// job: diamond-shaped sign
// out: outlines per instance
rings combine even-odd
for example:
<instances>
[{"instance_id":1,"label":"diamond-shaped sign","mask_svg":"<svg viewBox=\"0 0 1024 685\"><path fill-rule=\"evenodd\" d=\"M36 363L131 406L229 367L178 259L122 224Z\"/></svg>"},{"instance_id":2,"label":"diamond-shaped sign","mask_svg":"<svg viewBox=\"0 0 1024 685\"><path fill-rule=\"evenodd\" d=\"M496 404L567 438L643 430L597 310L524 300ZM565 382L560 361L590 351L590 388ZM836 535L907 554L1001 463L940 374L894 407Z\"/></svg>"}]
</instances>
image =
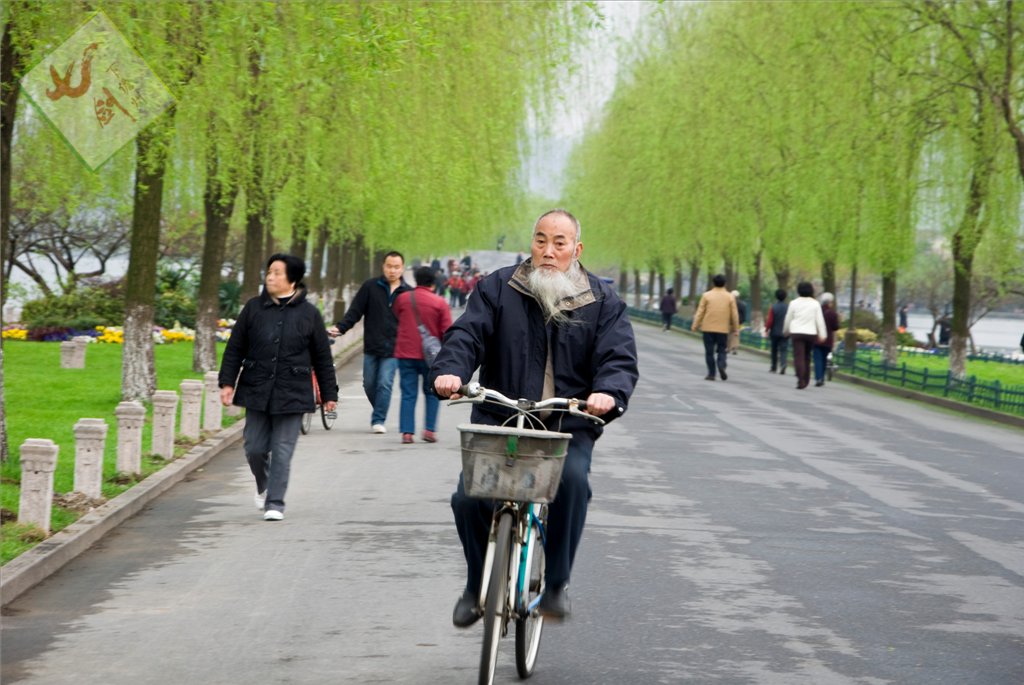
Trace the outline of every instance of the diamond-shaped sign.
<instances>
[{"instance_id":1,"label":"diamond-shaped sign","mask_svg":"<svg viewBox=\"0 0 1024 685\"><path fill-rule=\"evenodd\" d=\"M55 127L91 170L96 170L174 102L173 96L102 11L98 12L70 37L24 76L20 83L27 97Z\"/></svg>"}]
</instances>

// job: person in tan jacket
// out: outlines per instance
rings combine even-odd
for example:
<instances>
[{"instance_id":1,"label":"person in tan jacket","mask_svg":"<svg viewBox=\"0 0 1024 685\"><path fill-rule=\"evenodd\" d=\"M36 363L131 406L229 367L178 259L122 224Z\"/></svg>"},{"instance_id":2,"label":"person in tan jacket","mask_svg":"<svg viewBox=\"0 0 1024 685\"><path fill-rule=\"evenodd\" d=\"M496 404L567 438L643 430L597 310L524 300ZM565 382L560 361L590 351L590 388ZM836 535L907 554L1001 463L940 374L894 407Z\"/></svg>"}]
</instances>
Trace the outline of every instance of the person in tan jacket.
<instances>
[{"instance_id":1,"label":"person in tan jacket","mask_svg":"<svg viewBox=\"0 0 1024 685\"><path fill-rule=\"evenodd\" d=\"M723 274L716 274L712 280L714 287L702 295L691 329L695 331L701 330L703 337L708 375L704 378L713 382L716 378L716 369L722 380L727 380L727 346L730 333L739 332L739 317L735 298L725 289L726 279Z\"/></svg>"}]
</instances>

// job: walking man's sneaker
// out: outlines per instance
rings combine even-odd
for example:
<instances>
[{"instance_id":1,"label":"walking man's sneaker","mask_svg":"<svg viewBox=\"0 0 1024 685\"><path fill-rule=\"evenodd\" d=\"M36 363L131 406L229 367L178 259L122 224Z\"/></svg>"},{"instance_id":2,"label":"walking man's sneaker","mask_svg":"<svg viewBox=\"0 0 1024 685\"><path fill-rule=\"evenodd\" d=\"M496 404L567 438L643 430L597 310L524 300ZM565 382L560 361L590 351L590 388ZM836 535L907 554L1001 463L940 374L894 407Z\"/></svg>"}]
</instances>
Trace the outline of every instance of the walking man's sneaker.
<instances>
[{"instance_id":1,"label":"walking man's sneaker","mask_svg":"<svg viewBox=\"0 0 1024 685\"><path fill-rule=\"evenodd\" d=\"M560 620L568 617L571 612L570 602L567 591L567 585L563 585L546 588L540 600L538 607L539 613L546 618L556 620Z\"/></svg>"},{"instance_id":2,"label":"walking man's sneaker","mask_svg":"<svg viewBox=\"0 0 1024 685\"><path fill-rule=\"evenodd\" d=\"M455 605L453 613L453 625L457 627L468 627L475 623L480 617L478 610L478 600L469 590L465 590Z\"/></svg>"},{"instance_id":3,"label":"walking man's sneaker","mask_svg":"<svg viewBox=\"0 0 1024 685\"><path fill-rule=\"evenodd\" d=\"M414 440L412 433L403 433L401 440L402 444L413 444Z\"/></svg>"},{"instance_id":4,"label":"walking man's sneaker","mask_svg":"<svg viewBox=\"0 0 1024 685\"><path fill-rule=\"evenodd\" d=\"M257 509L262 511L265 507L266 491L257 493L254 497L254 502Z\"/></svg>"},{"instance_id":5,"label":"walking man's sneaker","mask_svg":"<svg viewBox=\"0 0 1024 685\"><path fill-rule=\"evenodd\" d=\"M724 367L719 367L718 371L721 378L721 380L726 381L728 377L726 371Z\"/></svg>"},{"instance_id":6,"label":"walking man's sneaker","mask_svg":"<svg viewBox=\"0 0 1024 685\"><path fill-rule=\"evenodd\" d=\"M271 509L266 511L263 517L265 521L278 521L283 520L284 516L282 511L276 510Z\"/></svg>"},{"instance_id":7,"label":"walking man's sneaker","mask_svg":"<svg viewBox=\"0 0 1024 685\"><path fill-rule=\"evenodd\" d=\"M386 434L386 427L382 424L373 424L371 427L371 431L376 434Z\"/></svg>"},{"instance_id":8,"label":"walking man's sneaker","mask_svg":"<svg viewBox=\"0 0 1024 685\"><path fill-rule=\"evenodd\" d=\"M437 440L435 432L428 430L424 430L422 437L423 441L430 443L434 443L438 441Z\"/></svg>"},{"instance_id":9,"label":"walking man's sneaker","mask_svg":"<svg viewBox=\"0 0 1024 685\"><path fill-rule=\"evenodd\" d=\"M715 376L710 374L705 376L705 380L712 381L716 380Z\"/></svg>"}]
</instances>

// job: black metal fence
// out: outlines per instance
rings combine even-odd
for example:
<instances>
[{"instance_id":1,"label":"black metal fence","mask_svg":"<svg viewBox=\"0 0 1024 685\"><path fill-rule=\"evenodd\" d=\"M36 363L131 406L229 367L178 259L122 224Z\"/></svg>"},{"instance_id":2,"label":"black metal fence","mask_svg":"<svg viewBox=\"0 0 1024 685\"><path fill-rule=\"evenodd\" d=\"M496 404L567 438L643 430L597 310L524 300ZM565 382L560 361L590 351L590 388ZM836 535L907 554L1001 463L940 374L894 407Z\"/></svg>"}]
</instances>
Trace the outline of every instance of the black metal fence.
<instances>
[{"instance_id":1,"label":"black metal fence","mask_svg":"<svg viewBox=\"0 0 1024 685\"><path fill-rule=\"evenodd\" d=\"M1024 385L1003 385L997 380L989 382L978 380L974 375L964 379L955 377L949 372L918 368L904 362L894 365L876 358L875 354L866 351L854 355L852 362L842 353L840 344L834 357L841 371L892 385L990 408L1006 413L1024 416ZM770 339L749 330L743 330L740 335L741 345L763 350L770 349ZM660 312L635 309L631 307L629 311L631 318L662 324ZM1000 363L1022 363L1010 358L1001 359L996 356L973 355L968 359L992 361ZM671 326L689 330L693 319L675 316Z\"/></svg>"}]
</instances>

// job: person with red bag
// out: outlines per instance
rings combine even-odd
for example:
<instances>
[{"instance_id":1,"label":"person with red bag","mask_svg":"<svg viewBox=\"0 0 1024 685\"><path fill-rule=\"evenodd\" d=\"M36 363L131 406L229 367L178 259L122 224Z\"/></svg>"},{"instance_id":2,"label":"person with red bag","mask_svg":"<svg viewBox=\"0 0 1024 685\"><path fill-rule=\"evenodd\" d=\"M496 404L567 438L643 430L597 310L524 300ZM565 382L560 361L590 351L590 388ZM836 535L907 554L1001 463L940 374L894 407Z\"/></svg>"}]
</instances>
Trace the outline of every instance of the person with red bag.
<instances>
[{"instance_id":1,"label":"person with red bag","mask_svg":"<svg viewBox=\"0 0 1024 685\"><path fill-rule=\"evenodd\" d=\"M452 322L449 306L444 299L433 292L435 280L434 272L429 266L417 268L414 274L416 289L402 294L396 299L393 310L399 322L394 355L398 362L401 398L400 411L400 430L403 444L414 443L416 406L419 392L422 385L426 405L425 424L422 439L426 442L436 442L437 417L440 403L439 397L425 384L430 367L424 356L424 342L420 330L421 323L428 334L440 341Z\"/></svg>"}]
</instances>

